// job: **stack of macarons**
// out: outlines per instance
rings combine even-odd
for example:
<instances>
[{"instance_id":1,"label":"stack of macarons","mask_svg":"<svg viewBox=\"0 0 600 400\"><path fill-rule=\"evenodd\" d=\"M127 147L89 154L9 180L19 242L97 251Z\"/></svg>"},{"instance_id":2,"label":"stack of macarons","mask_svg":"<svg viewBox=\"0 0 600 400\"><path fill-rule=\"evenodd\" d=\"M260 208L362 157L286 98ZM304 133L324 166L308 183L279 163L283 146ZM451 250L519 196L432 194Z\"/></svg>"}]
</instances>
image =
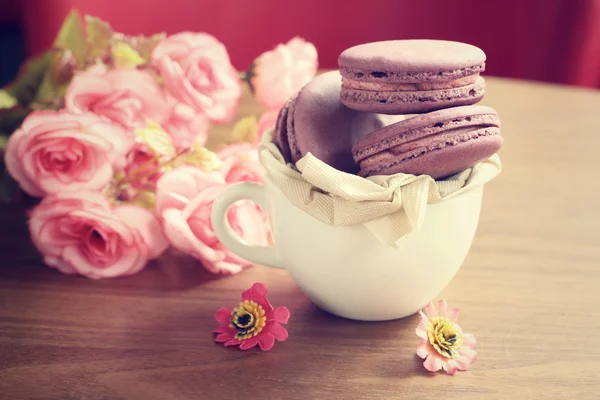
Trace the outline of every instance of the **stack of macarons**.
<instances>
[{"instance_id":1,"label":"stack of macarons","mask_svg":"<svg viewBox=\"0 0 600 400\"><path fill-rule=\"evenodd\" d=\"M363 44L347 49L339 57L339 70L317 76L288 101L279 114L273 139L287 162L295 163L309 152L322 161L341 171L357 174L364 177L400 173L430 176L435 179L441 179L471 167L495 154L502 145L499 116L492 108L475 104L483 98L485 90L484 80L479 74L485 70L486 55L480 48L464 43L434 40L399 40Z\"/></svg>"}]
</instances>

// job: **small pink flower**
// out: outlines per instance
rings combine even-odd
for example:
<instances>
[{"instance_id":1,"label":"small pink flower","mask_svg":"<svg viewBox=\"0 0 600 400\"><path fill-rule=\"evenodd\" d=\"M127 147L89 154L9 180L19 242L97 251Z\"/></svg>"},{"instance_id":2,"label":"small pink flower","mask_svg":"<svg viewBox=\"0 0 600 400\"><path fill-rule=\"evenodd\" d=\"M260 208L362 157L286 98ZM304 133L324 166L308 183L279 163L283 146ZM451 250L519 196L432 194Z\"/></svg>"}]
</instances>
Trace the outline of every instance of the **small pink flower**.
<instances>
[{"instance_id":1,"label":"small pink flower","mask_svg":"<svg viewBox=\"0 0 600 400\"><path fill-rule=\"evenodd\" d=\"M271 128L275 126L280 110L281 109L272 109L264 112L261 116L258 122L258 126L257 143L260 141L264 133Z\"/></svg>"},{"instance_id":2,"label":"small pink flower","mask_svg":"<svg viewBox=\"0 0 600 400\"><path fill-rule=\"evenodd\" d=\"M230 145L220 150L216 154L222 162L222 166L219 171L223 174L227 183L231 183L247 181L262 183L265 181L265 169L259 162L257 148L252 144L247 142L243 142Z\"/></svg>"},{"instance_id":3,"label":"small pink flower","mask_svg":"<svg viewBox=\"0 0 600 400\"><path fill-rule=\"evenodd\" d=\"M214 340L227 346L234 346L239 345L240 350L247 350L258 344L263 351L268 351L274 346L275 340L284 341L288 338L288 331L280 324L286 324L290 316L289 310L283 306L274 308L267 299L267 286L261 283L255 283L252 287L242 293L242 301L232 310L228 308L221 308L215 312L215 318L221 325L213 332L218 334Z\"/></svg>"},{"instance_id":4,"label":"small pink flower","mask_svg":"<svg viewBox=\"0 0 600 400\"><path fill-rule=\"evenodd\" d=\"M213 230L211 222L211 213L214 201L227 185L225 179L220 172L207 173L198 168L185 166L167 172L157 181L156 196L156 213L161 217L164 233L174 247L195 257L212 273L235 274L252 264L241 258L222 245ZM234 231L250 245L266 246L270 239L270 232L266 217L253 202L239 202L230 208L227 216L230 225Z\"/></svg>"},{"instance_id":5,"label":"small pink flower","mask_svg":"<svg viewBox=\"0 0 600 400\"><path fill-rule=\"evenodd\" d=\"M217 122L226 122L231 120L236 112L241 92L241 84L237 72L231 64L228 54L224 45L211 35L203 33L182 32L163 39L153 50L152 58L168 90L175 98L207 116L211 120Z\"/></svg>"},{"instance_id":6,"label":"small pink flower","mask_svg":"<svg viewBox=\"0 0 600 400\"><path fill-rule=\"evenodd\" d=\"M317 51L314 45L297 37L292 39L286 44L280 44L272 50L265 52L255 60L251 81L256 99L268 109L280 109L290 97L297 92L316 75L318 64L318 58Z\"/></svg>"},{"instance_id":7,"label":"small pink flower","mask_svg":"<svg viewBox=\"0 0 600 400\"><path fill-rule=\"evenodd\" d=\"M425 360L423 365L428 371L435 372L443 368L446 373L453 375L459 370L468 370L476 360L476 353L474 349L477 340L473 334L464 333L457 323L460 311L457 307L447 311L447 303L441 299L438 303L437 311L432 303L426 306L423 311L419 312L421 319L416 329L416 334L423 340L417 347L417 355Z\"/></svg>"},{"instance_id":8,"label":"small pink flower","mask_svg":"<svg viewBox=\"0 0 600 400\"><path fill-rule=\"evenodd\" d=\"M209 121L207 117L202 113L196 111L191 107L185 104L181 103L175 99L169 96L169 101L171 105L169 114L164 124L162 124L163 128L170 136L175 147L179 149L190 147L195 144L204 145L208 137Z\"/></svg>"},{"instance_id":9,"label":"small pink flower","mask_svg":"<svg viewBox=\"0 0 600 400\"><path fill-rule=\"evenodd\" d=\"M34 111L26 118L20 128L11 135L7 144L5 158L7 169L23 190L32 196L41 197L49 193L87 189L101 190L113 177L113 168L122 168L125 164L125 157L133 145L133 137L121 126L92 113L74 114L62 109L62 111Z\"/></svg>"},{"instance_id":10,"label":"small pink flower","mask_svg":"<svg viewBox=\"0 0 600 400\"><path fill-rule=\"evenodd\" d=\"M32 210L29 221L29 229L33 242L43 255L46 264L68 274L79 274L93 279L106 278L133 274L143 269L149 260L157 257L167 248L168 244L161 231L159 222L149 210L131 205L123 205L112 208L107 198L100 193L89 191L78 191L50 195L44 198L41 203Z\"/></svg>"},{"instance_id":11,"label":"small pink flower","mask_svg":"<svg viewBox=\"0 0 600 400\"><path fill-rule=\"evenodd\" d=\"M66 108L75 113L90 111L98 115L102 115L128 128L144 126L149 119L161 124L167 116L168 108L166 98L150 72L133 69L113 69L107 70L101 66L96 67L77 73L68 87L65 99Z\"/></svg>"},{"instance_id":12,"label":"small pink flower","mask_svg":"<svg viewBox=\"0 0 600 400\"><path fill-rule=\"evenodd\" d=\"M133 186L138 188L143 187L154 186L161 175L159 169L162 160L150 149L144 143L137 141L133 148L127 156L127 164L124 171L127 176L131 181Z\"/></svg>"}]
</instances>

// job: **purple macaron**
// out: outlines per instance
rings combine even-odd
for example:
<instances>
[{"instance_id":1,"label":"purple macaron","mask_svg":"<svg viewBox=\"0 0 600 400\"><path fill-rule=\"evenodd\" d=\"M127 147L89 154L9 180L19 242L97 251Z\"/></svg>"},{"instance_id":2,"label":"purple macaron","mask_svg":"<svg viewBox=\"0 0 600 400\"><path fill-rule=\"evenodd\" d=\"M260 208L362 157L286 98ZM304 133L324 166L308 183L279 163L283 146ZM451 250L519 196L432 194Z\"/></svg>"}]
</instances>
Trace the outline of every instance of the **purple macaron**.
<instances>
[{"instance_id":1,"label":"purple macaron","mask_svg":"<svg viewBox=\"0 0 600 400\"><path fill-rule=\"evenodd\" d=\"M379 129L358 140L352 150L354 159L360 167L359 175L365 177L375 175L389 175L400 173L419 175L428 175L435 179L443 178L468 168L496 153L501 148L503 140L500 134L500 120L495 110L486 106L461 106L437 111L413 117Z\"/></svg>"},{"instance_id":2,"label":"purple macaron","mask_svg":"<svg viewBox=\"0 0 600 400\"><path fill-rule=\"evenodd\" d=\"M304 86L296 96L288 101L279 114L275 129L273 140L280 150L286 162L295 163L310 152L314 156L332 167L344 172L357 173L359 168L354 162L351 149L354 143L365 135L390 123L390 116L378 114L358 112L347 107L340 102L341 77L338 71L331 71L318 76Z\"/></svg>"},{"instance_id":3,"label":"purple macaron","mask_svg":"<svg viewBox=\"0 0 600 400\"><path fill-rule=\"evenodd\" d=\"M485 70L486 54L480 49L472 45L458 42L437 40L395 40L362 44L345 50L338 58L339 68L342 78L341 101L350 108L360 111L394 114L424 113L450 107L475 104L483 98L485 89L484 80L478 75Z\"/></svg>"}]
</instances>

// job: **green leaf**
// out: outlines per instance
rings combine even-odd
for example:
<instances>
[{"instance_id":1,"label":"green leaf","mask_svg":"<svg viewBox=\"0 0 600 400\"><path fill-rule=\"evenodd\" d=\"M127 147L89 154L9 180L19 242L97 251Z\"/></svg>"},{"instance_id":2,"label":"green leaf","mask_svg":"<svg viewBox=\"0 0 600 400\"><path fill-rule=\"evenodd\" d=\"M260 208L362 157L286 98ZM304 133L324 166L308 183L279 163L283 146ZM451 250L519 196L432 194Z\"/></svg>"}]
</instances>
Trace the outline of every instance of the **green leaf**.
<instances>
[{"instance_id":1,"label":"green leaf","mask_svg":"<svg viewBox=\"0 0 600 400\"><path fill-rule=\"evenodd\" d=\"M144 143L156 154L159 155L172 157L175 153L175 149L169 135L157 124L150 121L147 127L136 131L136 135L141 138Z\"/></svg>"},{"instance_id":2,"label":"green leaf","mask_svg":"<svg viewBox=\"0 0 600 400\"><path fill-rule=\"evenodd\" d=\"M20 105L27 107L36 97L40 85L51 65L55 51L47 51L41 55L28 61L22 65L19 73L15 81L14 81L5 88L10 95L17 99Z\"/></svg>"},{"instance_id":3,"label":"green leaf","mask_svg":"<svg viewBox=\"0 0 600 400\"><path fill-rule=\"evenodd\" d=\"M86 62L86 38L81 16L77 10L72 10L65 19L54 43L54 46L59 49L66 49L71 51L77 63L78 69L84 69Z\"/></svg>"},{"instance_id":4,"label":"green leaf","mask_svg":"<svg viewBox=\"0 0 600 400\"><path fill-rule=\"evenodd\" d=\"M138 66L144 64L144 61L137 51L127 44L122 42L117 42L112 48L111 53L114 63L115 67L119 68L130 69L134 69Z\"/></svg>"},{"instance_id":5,"label":"green leaf","mask_svg":"<svg viewBox=\"0 0 600 400\"><path fill-rule=\"evenodd\" d=\"M136 36L128 36L121 34L114 34L113 39L112 46L114 46L118 43L124 43L128 45L138 53L144 61L146 63L151 59L152 53L157 43L166 37L166 33L160 33L147 37L142 35Z\"/></svg>"},{"instance_id":6,"label":"green leaf","mask_svg":"<svg viewBox=\"0 0 600 400\"><path fill-rule=\"evenodd\" d=\"M0 150L4 150L6 147L9 137L9 135L4 134L0 134Z\"/></svg>"},{"instance_id":7,"label":"green leaf","mask_svg":"<svg viewBox=\"0 0 600 400\"><path fill-rule=\"evenodd\" d=\"M0 88L0 109L8 109L18 104L18 100L8 92L5 90L1 90Z\"/></svg>"},{"instance_id":8,"label":"green leaf","mask_svg":"<svg viewBox=\"0 0 600 400\"><path fill-rule=\"evenodd\" d=\"M10 109L0 109L0 133L8 135L12 134L16 130L20 127L22 123L25 118L31 111L31 110L20 106L16 106Z\"/></svg>"},{"instance_id":9,"label":"green leaf","mask_svg":"<svg viewBox=\"0 0 600 400\"><path fill-rule=\"evenodd\" d=\"M215 153L200 145L195 145L184 153L178 156L170 166L175 167L182 165L191 165L196 166L205 171L209 172L218 169L222 166L222 162Z\"/></svg>"},{"instance_id":10,"label":"green leaf","mask_svg":"<svg viewBox=\"0 0 600 400\"><path fill-rule=\"evenodd\" d=\"M244 117L237 121L233 127L229 142L232 143L249 142L251 143L257 140L258 134L258 121L256 115Z\"/></svg>"},{"instance_id":11,"label":"green leaf","mask_svg":"<svg viewBox=\"0 0 600 400\"><path fill-rule=\"evenodd\" d=\"M18 183L9 175L7 170L5 168L0 174L0 202L7 203L13 201L16 197L19 191Z\"/></svg>"},{"instance_id":12,"label":"green leaf","mask_svg":"<svg viewBox=\"0 0 600 400\"><path fill-rule=\"evenodd\" d=\"M98 18L87 15L85 17L85 27L87 39L87 52L86 57L87 63L91 64L95 63L98 59L102 61L108 57L110 52L111 42L114 32L109 23L99 18Z\"/></svg>"},{"instance_id":13,"label":"green leaf","mask_svg":"<svg viewBox=\"0 0 600 400\"><path fill-rule=\"evenodd\" d=\"M141 190L137 192L132 200L127 203L130 203L150 210L154 210L155 202L155 194L153 191Z\"/></svg>"}]
</instances>

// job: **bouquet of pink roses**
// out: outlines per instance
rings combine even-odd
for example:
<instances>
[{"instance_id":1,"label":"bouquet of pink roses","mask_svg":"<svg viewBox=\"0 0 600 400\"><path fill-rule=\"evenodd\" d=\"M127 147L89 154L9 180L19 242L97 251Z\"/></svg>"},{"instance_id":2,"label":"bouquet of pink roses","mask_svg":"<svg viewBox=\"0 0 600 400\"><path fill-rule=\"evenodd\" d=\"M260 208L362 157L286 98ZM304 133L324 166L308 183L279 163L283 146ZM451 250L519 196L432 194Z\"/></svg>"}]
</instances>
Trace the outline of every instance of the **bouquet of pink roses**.
<instances>
[{"instance_id":1,"label":"bouquet of pink roses","mask_svg":"<svg viewBox=\"0 0 600 400\"><path fill-rule=\"evenodd\" d=\"M210 221L212 202L226 186L241 181L264 181L264 172L257 158L256 145L262 133L273 125L283 103L317 73L317 53L313 45L297 37L259 56L246 74L240 75L232 66L225 46L210 34L185 32L173 35L129 36L114 31L107 22L86 15L83 19L75 10L67 18L52 49L26 64L17 80L0 92L0 140L6 172L0 184L5 195L12 181L27 195L43 199L29 214L29 226L32 240L44 257L45 263L65 273L77 273L94 279L132 274L144 268L150 260L161 255L170 245L193 256L210 272L230 275L250 265L226 249L215 236ZM271 238L266 215L254 203L240 202L230 209L228 219L233 229L250 244L267 244ZM267 109L261 117L249 116L239 120L225 146L214 152L204 147L212 124L225 123L235 119L244 81L249 83L256 98Z\"/></svg>"}]
</instances>

